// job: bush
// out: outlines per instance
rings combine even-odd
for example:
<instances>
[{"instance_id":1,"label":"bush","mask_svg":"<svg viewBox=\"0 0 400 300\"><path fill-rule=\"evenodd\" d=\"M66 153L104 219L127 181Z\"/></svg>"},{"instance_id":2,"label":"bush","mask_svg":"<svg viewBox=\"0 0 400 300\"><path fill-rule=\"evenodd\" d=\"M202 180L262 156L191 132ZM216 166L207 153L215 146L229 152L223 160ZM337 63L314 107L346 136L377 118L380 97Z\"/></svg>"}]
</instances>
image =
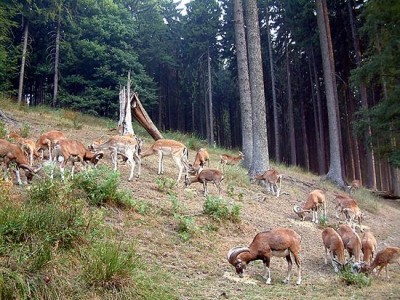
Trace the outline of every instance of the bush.
<instances>
[{"instance_id":1,"label":"bush","mask_svg":"<svg viewBox=\"0 0 400 300\"><path fill-rule=\"evenodd\" d=\"M83 203L66 198L55 197L47 199L47 202L42 199L35 199L25 202L21 205L17 205L10 201L2 201L0 204L0 235L2 238L2 246L1 250L3 255L14 257L23 267L28 272L34 272L43 268L48 262L52 260L54 254L59 248L68 249L72 247L78 242L84 240L87 229L87 223L85 220L85 212ZM37 190L35 186L31 186L33 190Z\"/></svg>"},{"instance_id":2,"label":"bush","mask_svg":"<svg viewBox=\"0 0 400 300\"><path fill-rule=\"evenodd\" d=\"M97 206L105 204L105 203L114 204L120 207L133 207L133 199L125 192L118 189L120 173L112 171L106 167L102 166L95 169L91 169L78 173L72 180L72 188L85 192L85 197L91 205L95 205Z\"/></svg>"},{"instance_id":3,"label":"bush","mask_svg":"<svg viewBox=\"0 0 400 300\"><path fill-rule=\"evenodd\" d=\"M217 220L230 220L235 222L239 222L240 220L240 206L239 206L235 204L230 210L227 202L220 198L209 196L207 196L205 203L204 201L203 209L204 213L211 216L213 218Z\"/></svg>"},{"instance_id":4,"label":"bush","mask_svg":"<svg viewBox=\"0 0 400 300\"><path fill-rule=\"evenodd\" d=\"M187 241L194 236L198 229L196 225L195 220L191 217L178 214L174 214L174 218L176 219L178 223L177 228L179 235L182 239L182 240Z\"/></svg>"},{"instance_id":5,"label":"bush","mask_svg":"<svg viewBox=\"0 0 400 300\"><path fill-rule=\"evenodd\" d=\"M342 270L339 274L341 281L342 281L347 285L354 285L360 288L365 286L369 286L371 283L371 279L368 277L363 273L353 273L351 270L351 266L345 266L344 270Z\"/></svg>"},{"instance_id":6,"label":"bush","mask_svg":"<svg viewBox=\"0 0 400 300\"><path fill-rule=\"evenodd\" d=\"M176 182L174 179L166 177L158 177L156 180L157 187L160 192L163 192L172 193L172 191L175 187L176 186Z\"/></svg>"},{"instance_id":7,"label":"bush","mask_svg":"<svg viewBox=\"0 0 400 300\"><path fill-rule=\"evenodd\" d=\"M1 120L0 121L0 138L4 139L6 137L7 133L7 131L5 123Z\"/></svg>"},{"instance_id":8,"label":"bush","mask_svg":"<svg viewBox=\"0 0 400 300\"><path fill-rule=\"evenodd\" d=\"M115 241L106 241L108 242L101 241L88 250L87 255L84 255L82 261L84 268L83 273L83 277L89 285L105 287L106 288L118 288L130 282L134 270L138 267L139 261L134 248L131 244L126 248L122 244Z\"/></svg>"}]
</instances>

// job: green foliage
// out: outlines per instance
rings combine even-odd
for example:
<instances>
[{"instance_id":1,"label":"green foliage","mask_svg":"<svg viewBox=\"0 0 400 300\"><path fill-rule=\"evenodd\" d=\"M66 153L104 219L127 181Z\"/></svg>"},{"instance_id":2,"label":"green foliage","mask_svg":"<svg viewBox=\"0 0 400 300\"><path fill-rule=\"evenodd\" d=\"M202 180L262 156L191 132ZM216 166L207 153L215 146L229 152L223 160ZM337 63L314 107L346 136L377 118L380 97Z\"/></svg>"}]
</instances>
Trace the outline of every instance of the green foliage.
<instances>
[{"instance_id":1,"label":"green foliage","mask_svg":"<svg viewBox=\"0 0 400 300\"><path fill-rule=\"evenodd\" d=\"M157 189L161 192L173 193L173 190L176 186L176 180L166 177L159 177L156 179Z\"/></svg>"},{"instance_id":2,"label":"green foliage","mask_svg":"<svg viewBox=\"0 0 400 300\"><path fill-rule=\"evenodd\" d=\"M1 120L0 121L0 138L4 139L8 133L6 127L5 123Z\"/></svg>"},{"instance_id":3,"label":"green foliage","mask_svg":"<svg viewBox=\"0 0 400 300\"><path fill-rule=\"evenodd\" d=\"M196 225L195 221L192 217L186 216L179 214L174 214L174 219L178 222L177 229L179 235L183 241L188 241L197 232L198 228Z\"/></svg>"},{"instance_id":4,"label":"green foliage","mask_svg":"<svg viewBox=\"0 0 400 300\"><path fill-rule=\"evenodd\" d=\"M116 241L101 241L97 243L83 255L82 259L83 269L83 279L90 285L103 287L112 289L119 288L124 285L130 283L132 275L136 268L140 266L140 262L133 245L126 246Z\"/></svg>"},{"instance_id":5,"label":"green foliage","mask_svg":"<svg viewBox=\"0 0 400 300\"><path fill-rule=\"evenodd\" d=\"M26 138L28 138L30 133L30 126L29 124L24 122L22 127L20 129L20 133L21 137Z\"/></svg>"},{"instance_id":6,"label":"green foliage","mask_svg":"<svg viewBox=\"0 0 400 300\"><path fill-rule=\"evenodd\" d=\"M400 5L398 1L391 0L389 1L368 1L363 12L364 21L361 30L363 36L368 42L368 48L362 65L352 72L352 79L355 84L365 83L365 85L374 87L376 91L382 90L381 94L376 93L381 101L373 107L361 109L358 113L356 123L357 134L361 136L371 128L373 133L371 141L374 147L374 153L380 157L386 157L391 164L396 167L400 167L400 147L398 141L400 138L400 86L398 80L400 73L400 61L398 53L398 37L400 34Z\"/></svg>"},{"instance_id":7,"label":"green foliage","mask_svg":"<svg viewBox=\"0 0 400 300\"><path fill-rule=\"evenodd\" d=\"M9 199L4 199L0 204L0 235L2 238L1 251L3 255L8 255L18 260L27 272L34 272L43 268L46 264L50 262L58 248L63 249L69 249L75 244L84 239L86 232L87 224L85 220L86 215L84 203L66 197L62 197L66 192L61 186L51 185L45 182L46 187L41 191L47 191L47 195L51 195L53 197L38 197L37 195L41 181L32 186L32 194L35 198L20 205L13 204Z\"/></svg>"},{"instance_id":8,"label":"green foliage","mask_svg":"<svg viewBox=\"0 0 400 300\"><path fill-rule=\"evenodd\" d=\"M84 171L77 174L72 180L72 188L85 192L85 197L91 205L102 205L106 203L116 205L120 207L133 207L133 199L124 191L118 189L119 181L120 176L118 172L115 172L104 166L102 166L97 168Z\"/></svg>"},{"instance_id":9,"label":"green foliage","mask_svg":"<svg viewBox=\"0 0 400 300\"><path fill-rule=\"evenodd\" d=\"M204 203L203 208L204 213L212 217L213 219L221 221L224 220L229 220L235 222L240 222L240 211L241 209L239 205L234 204L230 210L229 204L221 198L211 196L207 196L207 197Z\"/></svg>"},{"instance_id":10,"label":"green foliage","mask_svg":"<svg viewBox=\"0 0 400 300\"><path fill-rule=\"evenodd\" d=\"M347 265L348 266L345 266L344 270L340 271L339 276L342 282L343 282L347 285L352 285L356 286L360 288L371 285L371 278L367 277L364 273L355 273L351 272L351 266Z\"/></svg>"}]
</instances>

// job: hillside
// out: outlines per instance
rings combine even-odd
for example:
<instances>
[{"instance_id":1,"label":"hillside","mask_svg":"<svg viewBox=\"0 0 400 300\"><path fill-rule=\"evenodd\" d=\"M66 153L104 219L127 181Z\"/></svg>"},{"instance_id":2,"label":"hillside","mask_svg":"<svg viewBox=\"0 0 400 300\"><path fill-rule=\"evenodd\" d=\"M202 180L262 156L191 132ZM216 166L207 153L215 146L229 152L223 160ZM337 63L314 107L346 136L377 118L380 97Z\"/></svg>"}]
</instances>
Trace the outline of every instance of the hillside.
<instances>
[{"instance_id":1,"label":"hillside","mask_svg":"<svg viewBox=\"0 0 400 300\"><path fill-rule=\"evenodd\" d=\"M159 191L157 180L158 157L152 156L143 159L141 179L127 182L129 168L125 164L121 168L120 187L128 191L134 199L142 204L143 209L124 209L108 206L96 209L102 210L104 227L113 232L121 243L134 243L136 251L147 268L146 273L154 275L148 285L150 290L157 286L168 291L169 297L179 299L265 299L269 297L276 299L312 299L326 298L347 299L351 298L396 299L400 294L400 266L389 265L390 280L385 279L384 273L368 287L346 286L333 271L331 265L325 265L320 226L310 223L311 215L303 222L293 213L293 206L305 200L309 192L315 189L323 189L327 195L328 224L337 224L334 212L333 195L341 191L319 177L296 168L290 168L280 165L275 167L284 174L281 197L276 198L259 185L251 184L247 181L244 169L232 167L226 169L226 178L223 182L223 199L241 207L239 222L213 220L203 212L204 199L201 184L194 184L185 190L182 182L172 189L172 196L165 191ZM274 257L271 262L272 285L266 285L262 277L264 271L261 261L251 262L246 271L246 276L240 279L226 260L227 251L234 246L248 246L257 232L279 226L290 227L302 235L302 249L301 253L303 272L301 285L296 287L297 267L293 266L291 282L287 285L281 283L286 274L287 264L285 259ZM35 139L43 132L54 129L62 130L68 137L82 141L86 146L95 140L115 134L109 121L86 117L63 111L52 112L45 109L17 110L3 103L2 110L18 122L14 124L7 124L7 130L12 131L29 125L29 137ZM366 215L364 225L372 230L378 241L378 251L387 246L400 246L400 203L390 200L377 199L373 209L363 198L369 193L364 190L356 193L355 197ZM76 292L71 286L65 297L77 299L127 299L126 293L116 290L106 291L90 287ZM180 215L193 218L196 228L192 236L186 241L178 234L174 203L178 203ZM166 157L164 178L176 179L178 172L171 158ZM224 149L209 149L211 156L211 167L218 167L218 158ZM145 139L144 149L150 146L153 140L141 129L136 127L137 134ZM13 186L15 194L23 194L28 187ZM209 194L217 195L216 187L209 183ZM193 161L196 149L190 149L189 160ZM110 165L110 160L108 156L99 163ZM152 296L142 295L142 299L156 299ZM135 283L123 289L135 288ZM79 276L73 271L70 276ZM180 136L170 134L174 138Z\"/></svg>"}]
</instances>

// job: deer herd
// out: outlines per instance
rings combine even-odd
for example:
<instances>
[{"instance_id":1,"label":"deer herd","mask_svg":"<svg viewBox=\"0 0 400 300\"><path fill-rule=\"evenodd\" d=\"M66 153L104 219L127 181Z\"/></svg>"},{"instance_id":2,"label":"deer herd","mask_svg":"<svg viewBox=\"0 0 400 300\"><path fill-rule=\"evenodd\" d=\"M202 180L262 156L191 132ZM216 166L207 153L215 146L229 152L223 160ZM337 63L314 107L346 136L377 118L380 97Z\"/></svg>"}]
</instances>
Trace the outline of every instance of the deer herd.
<instances>
[{"instance_id":1,"label":"deer herd","mask_svg":"<svg viewBox=\"0 0 400 300\"><path fill-rule=\"evenodd\" d=\"M164 156L171 156L179 171L177 181L179 183L183 175L186 188L193 183L200 182L203 186L204 196L208 195L207 183L212 182L217 188L220 196L222 190L221 183L224 179L224 173L227 166L238 166L244 158L244 154L240 151L237 157L226 154L221 154L218 168L210 168L210 156L207 150L202 148L197 151L193 165L189 163L188 149L183 143L169 139L158 139L149 147L143 149L143 140L135 135L114 135L104 141L98 140L86 147L80 141L69 139L64 132L53 130L40 135L36 141L22 137L16 133L11 133L4 139L0 139L0 163L4 162L7 174L13 166L18 184L22 184L20 169L24 170L28 184L34 176L40 177L39 172L44 164L49 164L53 166L51 173L52 179L54 166L58 164L62 180L65 180L64 171L69 161L72 165L70 176L74 177L75 163L80 163L83 168L95 167L108 153L114 170L118 170L118 162L122 160L130 165L129 181L133 180L135 168L137 164L137 179L141 174L141 162L143 158L153 155L158 155L158 175L164 174ZM372 232L364 230L362 223L364 216L352 194L362 186L359 180L354 180L347 188L347 193L337 194L333 200L338 224L324 228L321 233L322 247L325 251L324 261L327 265L329 256L335 273L348 267L354 272L362 272L369 274L378 267L377 278L384 266L387 274L387 265L394 263L400 264L400 247L386 247L377 253L377 242ZM272 256L285 257L288 263L287 277L283 281L288 284L290 277L293 257L298 268L297 284L301 284L301 267L300 254L302 237L292 229L280 227L274 229L258 233L249 247L235 247L228 251L228 262L234 266L238 275L242 276L247 264L254 260L262 260L266 270L265 276L267 285L271 283L270 261ZM308 213L312 214L311 222L317 224L327 220L327 198L323 190L317 189L310 192L306 200L292 208L295 215L305 222ZM281 194L282 175L275 168L256 175L251 178L251 182L261 182L278 198ZM34 167L35 159L40 162ZM364 235L359 236L357 229ZM346 260L345 250L349 255Z\"/></svg>"}]
</instances>

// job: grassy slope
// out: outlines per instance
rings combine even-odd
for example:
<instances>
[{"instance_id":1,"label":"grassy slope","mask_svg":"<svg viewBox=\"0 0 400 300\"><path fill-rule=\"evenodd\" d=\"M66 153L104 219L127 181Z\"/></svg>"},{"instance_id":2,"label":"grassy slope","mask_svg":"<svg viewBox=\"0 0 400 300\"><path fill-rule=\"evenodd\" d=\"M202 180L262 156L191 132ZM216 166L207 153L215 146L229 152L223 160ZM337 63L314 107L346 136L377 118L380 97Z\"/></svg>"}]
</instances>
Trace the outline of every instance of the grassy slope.
<instances>
[{"instance_id":1,"label":"grassy slope","mask_svg":"<svg viewBox=\"0 0 400 300\"><path fill-rule=\"evenodd\" d=\"M293 205L304 200L311 190L318 188L326 191L328 203L328 223L335 224L333 198L338 189L312 174L303 172L297 168L277 167L284 174L283 195L278 199L267 193L261 186L251 185L246 180L245 170L240 168L227 170L223 190L223 198L233 204L241 205L241 222L237 224L229 222L217 222L202 214L204 201L201 185L194 185L189 189L184 189L181 182L175 190L182 215L192 217L195 221L197 228L194 236L187 242L182 241L177 232L177 222L173 215L173 208L170 196L165 192L157 191L157 157L145 158L142 165L142 177L137 181L127 182L128 168L122 165L122 174L121 187L132 192L133 197L142 203L146 212L142 214L132 210L105 209L106 216L104 226L112 230L119 240L126 242L135 241L137 252L147 264L151 277L146 286L137 284L136 288L148 291L141 297L151 299L157 296L151 294L152 286L161 286L167 290L170 297L181 299L215 299L229 297L229 299L264 299L269 296L275 299L310 298L397 298L400 293L400 270L398 266L389 266L390 280L382 279L374 280L371 286L362 289L342 283L329 265L324 265L321 237L321 229L307 221L302 223L297 219L292 210ZM226 260L226 253L231 247L249 244L257 232L279 226L291 227L302 235L303 284L296 287L297 270L294 265L292 280L289 285L282 284L281 280L285 277L286 261L280 258L273 258L271 263L272 271L272 286L265 285L261 276L264 271L261 262L254 262L248 266L246 276L243 280L235 276L233 269ZM52 129L64 130L68 136L88 144L94 140L112 134L109 130L110 122L93 118L78 116L73 126L71 114L62 111L50 112L46 109L17 110L2 101L2 109L17 120L19 128L29 123L30 129L30 137L37 138L40 133ZM367 212L366 226L370 227L378 239L378 251L387 245L400 246L399 205L394 202L379 201L379 210L375 211L366 203L372 212ZM76 289L74 298L127 298L129 293L113 293L71 286L71 290ZM176 178L177 171L171 159L166 158L165 163L166 177ZM211 167L217 167L221 149L209 149L211 156ZM136 128L139 135L145 138L145 149L153 141L141 128ZM193 139L185 137L185 141L195 147L201 145ZM362 192L357 200L362 208L365 200ZM189 159L194 159L195 150L191 149ZM210 185L209 192L216 193L216 188ZM179 139L184 138L173 134L167 136ZM69 271L67 276L76 276L75 272ZM15 187L18 192L26 187ZM110 164L107 157L102 163ZM72 261L65 265L73 265Z\"/></svg>"}]
</instances>

